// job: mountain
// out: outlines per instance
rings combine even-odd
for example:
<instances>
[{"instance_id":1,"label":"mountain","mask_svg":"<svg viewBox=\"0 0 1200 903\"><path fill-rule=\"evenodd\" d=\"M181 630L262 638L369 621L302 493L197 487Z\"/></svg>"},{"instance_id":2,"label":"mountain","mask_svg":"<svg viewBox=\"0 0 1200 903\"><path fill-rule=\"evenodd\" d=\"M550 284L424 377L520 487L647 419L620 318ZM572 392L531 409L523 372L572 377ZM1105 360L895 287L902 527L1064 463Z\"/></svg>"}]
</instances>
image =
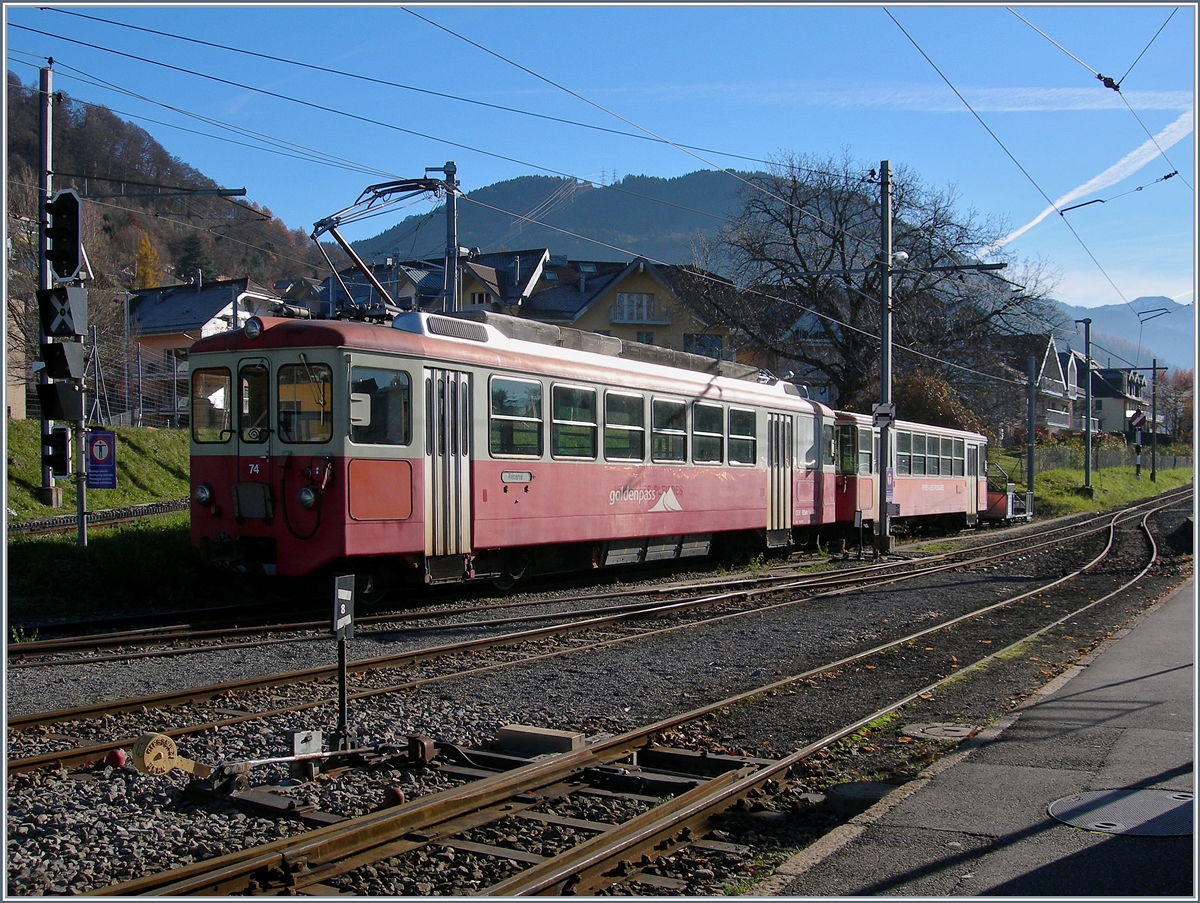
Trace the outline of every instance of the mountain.
<instances>
[{"instance_id":1,"label":"mountain","mask_svg":"<svg viewBox=\"0 0 1200 903\"><path fill-rule=\"evenodd\" d=\"M499 182L462 195L458 205L459 246L495 251L543 247L572 259L620 261L642 256L670 264L692 263L691 245L697 234L713 234L737 208L737 181L718 171L698 171L674 179L629 175L613 185L601 186L568 178L529 176ZM445 222L440 208L432 214L411 216L377 236L353 243L356 251L368 262L393 255L401 259L442 258L445 247ZM537 220L545 226L521 221L522 216Z\"/></svg>"},{"instance_id":2,"label":"mountain","mask_svg":"<svg viewBox=\"0 0 1200 903\"><path fill-rule=\"evenodd\" d=\"M1090 308L1060 305L1067 322L1067 337L1072 347L1082 351L1084 347L1084 325L1073 326L1075 320L1091 319L1092 358L1100 367L1150 367L1155 358L1159 366L1185 370L1195 368L1195 340L1194 307L1179 304L1164 296L1147 296L1138 298L1129 303Z\"/></svg>"},{"instance_id":3,"label":"mountain","mask_svg":"<svg viewBox=\"0 0 1200 903\"><path fill-rule=\"evenodd\" d=\"M713 236L738 207L737 182L717 171L697 171L674 179L630 175L610 186L546 176L520 177L477 189L462 197L458 207L459 245L493 251L546 247L552 254L587 260L627 260L639 255L669 263L692 263L692 243L698 235ZM1065 324L1065 336L1073 348L1084 349L1083 326L1073 327L1073 320L1092 318L1093 359L1101 366L1149 366L1156 357L1160 366L1187 370L1195 366L1193 309L1161 296L1149 296L1124 304L1089 309L1059 304ZM432 212L407 218L378 235L354 243L355 250L368 262L393 257L404 260L442 258L445 246L443 207ZM521 215L548 225L521 222ZM600 243L575 236L598 238Z\"/></svg>"},{"instance_id":4,"label":"mountain","mask_svg":"<svg viewBox=\"0 0 1200 903\"><path fill-rule=\"evenodd\" d=\"M263 205L213 194L220 186L190 165L172 155L139 125L123 120L106 107L77 102L58 91L53 111L54 188L74 187L85 200L82 209L82 237L94 275L90 288L95 292L120 292L126 289L195 279L199 269L202 279L249 277L263 286L282 278L317 277L325 262L305 230L290 229ZM17 295L30 289L36 274L37 237L36 228L38 201L36 190L40 165L39 91L36 84L25 86L14 72L7 73L6 141L10 235L10 298L14 293L12 274L18 275ZM137 255L144 235L158 260L157 273L136 275Z\"/></svg>"}]
</instances>

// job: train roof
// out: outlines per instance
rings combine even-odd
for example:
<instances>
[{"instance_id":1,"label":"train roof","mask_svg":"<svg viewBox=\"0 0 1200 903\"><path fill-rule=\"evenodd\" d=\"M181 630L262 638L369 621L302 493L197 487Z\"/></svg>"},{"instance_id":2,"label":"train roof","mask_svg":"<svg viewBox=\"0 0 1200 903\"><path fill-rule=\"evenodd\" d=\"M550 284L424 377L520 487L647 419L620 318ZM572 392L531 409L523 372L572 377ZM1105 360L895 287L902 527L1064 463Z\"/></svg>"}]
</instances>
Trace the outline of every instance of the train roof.
<instances>
[{"instance_id":1,"label":"train roof","mask_svg":"<svg viewBox=\"0 0 1200 903\"><path fill-rule=\"evenodd\" d=\"M925 423L900 419L896 419L891 422L891 429L896 430L901 430L940 434L958 438L987 440L985 435L975 432L956 428L937 426ZM843 422L853 421L862 425L873 425L873 414L838 410L836 414L836 419Z\"/></svg>"},{"instance_id":2,"label":"train roof","mask_svg":"<svg viewBox=\"0 0 1200 903\"><path fill-rule=\"evenodd\" d=\"M832 410L812 399L794 385L749 366L637 343L623 342L617 338L525 319L483 312L468 312L457 316L413 311L396 316L391 328L357 321L311 320L259 317L264 327L259 338L249 339L242 328L202 338L192 346L191 354L299 347L341 347L457 360L478 365L535 373L551 373L554 366L568 366L572 377L616 382L634 375L665 391L692 391L703 395L703 386L766 400L771 396L791 398L790 404L806 404L832 417Z\"/></svg>"}]
</instances>

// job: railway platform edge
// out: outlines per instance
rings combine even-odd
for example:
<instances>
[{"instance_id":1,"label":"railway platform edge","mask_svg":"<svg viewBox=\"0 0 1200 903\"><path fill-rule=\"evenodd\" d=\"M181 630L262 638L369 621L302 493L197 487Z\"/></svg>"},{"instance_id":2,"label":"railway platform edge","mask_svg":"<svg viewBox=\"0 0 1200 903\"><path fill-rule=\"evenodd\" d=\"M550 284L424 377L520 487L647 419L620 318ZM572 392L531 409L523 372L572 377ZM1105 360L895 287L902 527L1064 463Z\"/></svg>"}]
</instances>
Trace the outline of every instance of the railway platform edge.
<instances>
[{"instance_id":1,"label":"railway platform edge","mask_svg":"<svg viewBox=\"0 0 1200 903\"><path fill-rule=\"evenodd\" d=\"M1194 793L1196 592L1194 578L1181 585L1091 655L1045 686L1037 695L867 810L786 861L767 879L747 888L747 896L844 897L903 895L925 897L1016 896L1025 898L1164 895L1196 898L1192 802L1176 803L1168 819L1179 823L1185 806L1188 834L1141 836L1122 830L1087 830L1049 815L1049 806L1074 795L1110 790L1136 810L1141 800L1170 798L1141 791ZM1136 830L1154 831L1153 823Z\"/></svg>"}]
</instances>

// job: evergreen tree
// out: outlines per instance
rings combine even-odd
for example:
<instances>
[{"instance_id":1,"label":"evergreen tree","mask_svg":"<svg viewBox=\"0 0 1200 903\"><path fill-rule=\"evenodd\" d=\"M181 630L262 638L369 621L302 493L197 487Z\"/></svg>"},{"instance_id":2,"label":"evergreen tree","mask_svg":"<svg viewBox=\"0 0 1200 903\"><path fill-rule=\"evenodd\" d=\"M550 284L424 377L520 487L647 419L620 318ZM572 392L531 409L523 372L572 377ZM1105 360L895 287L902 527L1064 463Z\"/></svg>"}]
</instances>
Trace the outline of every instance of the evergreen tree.
<instances>
[{"instance_id":1,"label":"evergreen tree","mask_svg":"<svg viewBox=\"0 0 1200 903\"><path fill-rule=\"evenodd\" d=\"M200 233L193 233L184 240L181 253L178 259L176 274L180 279L185 281L198 278L203 278L203 273L209 273L211 278L216 278L215 265L211 249L205 236Z\"/></svg>"}]
</instances>

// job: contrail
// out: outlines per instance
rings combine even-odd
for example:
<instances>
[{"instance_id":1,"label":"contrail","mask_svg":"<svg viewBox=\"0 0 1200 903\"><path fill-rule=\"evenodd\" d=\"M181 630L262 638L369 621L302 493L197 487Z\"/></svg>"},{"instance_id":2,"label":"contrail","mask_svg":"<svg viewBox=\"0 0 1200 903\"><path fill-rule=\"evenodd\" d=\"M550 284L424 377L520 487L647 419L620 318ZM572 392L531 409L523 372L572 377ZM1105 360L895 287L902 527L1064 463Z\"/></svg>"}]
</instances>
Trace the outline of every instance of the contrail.
<instances>
[{"instance_id":1,"label":"contrail","mask_svg":"<svg viewBox=\"0 0 1200 903\"><path fill-rule=\"evenodd\" d=\"M981 250L980 255L985 256L1017 238L1046 218L1072 201L1120 182L1142 168L1170 147L1190 134L1193 129L1193 112L1188 110L1151 140L1145 142L1102 173L1057 199L1053 205L1045 208L1033 220L1012 232L1001 240Z\"/></svg>"}]
</instances>

